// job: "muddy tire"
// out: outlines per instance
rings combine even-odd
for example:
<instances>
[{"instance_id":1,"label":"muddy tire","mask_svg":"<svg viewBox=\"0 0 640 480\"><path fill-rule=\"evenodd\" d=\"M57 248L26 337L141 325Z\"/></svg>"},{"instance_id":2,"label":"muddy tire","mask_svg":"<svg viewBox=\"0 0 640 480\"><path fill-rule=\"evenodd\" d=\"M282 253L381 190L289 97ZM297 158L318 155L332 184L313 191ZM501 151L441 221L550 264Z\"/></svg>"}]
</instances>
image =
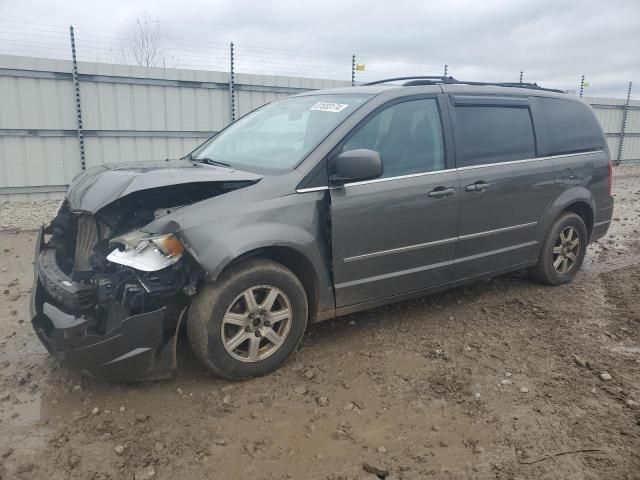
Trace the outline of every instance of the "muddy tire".
<instances>
[{"instance_id":1,"label":"muddy tire","mask_svg":"<svg viewBox=\"0 0 640 480\"><path fill-rule=\"evenodd\" d=\"M566 212L561 215L552 226L542 248L537 265L530 269L530 274L533 279L541 283L554 286L569 283L576 275L584 259L587 245L587 232L585 224L581 217L574 213Z\"/></svg>"},{"instance_id":2,"label":"muddy tire","mask_svg":"<svg viewBox=\"0 0 640 480\"><path fill-rule=\"evenodd\" d=\"M203 286L191 303L187 323L187 334L194 353L213 373L228 379L239 379L265 375L275 370L295 351L301 340L307 325L308 309L306 293L298 278L287 268L273 261L259 259L249 261L232 268L214 283Z\"/></svg>"}]
</instances>

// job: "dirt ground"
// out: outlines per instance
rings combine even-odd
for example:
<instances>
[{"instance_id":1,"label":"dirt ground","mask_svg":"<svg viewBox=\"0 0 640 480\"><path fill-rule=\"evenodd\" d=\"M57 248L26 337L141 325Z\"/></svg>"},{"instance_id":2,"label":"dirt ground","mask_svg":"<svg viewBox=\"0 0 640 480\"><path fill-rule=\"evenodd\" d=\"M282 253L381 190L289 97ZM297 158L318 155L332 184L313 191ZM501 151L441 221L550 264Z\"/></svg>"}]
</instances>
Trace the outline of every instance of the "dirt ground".
<instances>
[{"instance_id":1,"label":"dirt ground","mask_svg":"<svg viewBox=\"0 0 640 480\"><path fill-rule=\"evenodd\" d=\"M615 178L616 209L610 235L590 247L584 267L572 285L554 288L532 284L523 272L310 327L300 351L279 371L267 377L235 383L215 379L197 362L183 339L179 348L179 370L172 380L150 384L114 385L83 379L57 366L36 339L28 319L28 299L32 281L33 232L0 232L0 417L0 478L5 479L297 479L364 479L475 478L640 479L640 217L640 170L630 169Z\"/></svg>"}]
</instances>

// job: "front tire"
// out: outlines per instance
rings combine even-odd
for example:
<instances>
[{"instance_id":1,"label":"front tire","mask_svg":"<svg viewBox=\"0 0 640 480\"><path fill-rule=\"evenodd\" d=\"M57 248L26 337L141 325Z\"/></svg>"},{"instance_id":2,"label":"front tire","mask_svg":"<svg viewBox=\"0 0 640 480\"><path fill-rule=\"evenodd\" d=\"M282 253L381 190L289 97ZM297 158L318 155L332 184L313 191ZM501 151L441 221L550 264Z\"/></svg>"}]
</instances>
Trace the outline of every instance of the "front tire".
<instances>
[{"instance_id":1,"label":"front tire","mask_svg":"<svg viewBox=\"0 0 640 480\"><path fill-rule=\"evenodd\" d=\"M287 268L273 261L259 259L249 261L232 268L214 283L205 285L194 298L189 309L187 332L190 343L195 354L208 368L218 375L228 379L239 379L264 375L276 370L296 349L301 340L307 325L308 309L306 293L298 278Z\"/></svg>"},{"instance_id":2,"label":"front tire","mask_svg":"<svg viewBox=\"0 0 640 480\"><path fill-rule=\"evenodd\" d=\"M583 219L575 213L566 212L559 217L551 228L540 253L538 264L530 270L531 276L536 280L545 284L554 286L569 283L576 275L585 257L587 244L587 230Z\"/></svg>"}]
</instances>

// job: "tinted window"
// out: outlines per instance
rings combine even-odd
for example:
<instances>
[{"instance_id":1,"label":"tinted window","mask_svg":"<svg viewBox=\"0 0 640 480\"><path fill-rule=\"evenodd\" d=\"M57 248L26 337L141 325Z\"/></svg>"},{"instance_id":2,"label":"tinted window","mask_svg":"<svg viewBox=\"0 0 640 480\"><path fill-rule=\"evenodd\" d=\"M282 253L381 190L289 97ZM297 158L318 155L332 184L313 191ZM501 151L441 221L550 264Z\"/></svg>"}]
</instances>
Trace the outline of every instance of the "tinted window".
<instances>
[{"instance_id":1,"label":"tinted window","mask_svg":"<svg viewBox=\"0 0 640 480\"><path fill-rule=\"evenodd\" d=\"M535 157L535 141L529 109L520 107L470 106L462 106L455 109L457 127L456 146L458 154L458 166L467 166L526 159Z\"/></svg>"},{"instance_id":2,"label":"tinted window","mask_svg":"<svg viewBox=\"0 0 640 480\"><path fill-rule=\"evenodd\" d=\"M539 109L547 134L547 146L549 155L600 149L604 147L604 140L597 119L587 106L577 101L547 98L537 98Z\"/></svg>"},{"instance_id":3,"label":"tinted window","mask_svg":"<svg viewBox=\"0 0 640 480\"><path fill-rule=\"evenodd\" d=\"M444 169L444 152L442 134L438 107L435 99L423 99L404 102L388 107L374 116L348 140L344 146L343 151L363 148L378 151L383 161L384 177L389 177Z\"/></svg>"}]
</instances>

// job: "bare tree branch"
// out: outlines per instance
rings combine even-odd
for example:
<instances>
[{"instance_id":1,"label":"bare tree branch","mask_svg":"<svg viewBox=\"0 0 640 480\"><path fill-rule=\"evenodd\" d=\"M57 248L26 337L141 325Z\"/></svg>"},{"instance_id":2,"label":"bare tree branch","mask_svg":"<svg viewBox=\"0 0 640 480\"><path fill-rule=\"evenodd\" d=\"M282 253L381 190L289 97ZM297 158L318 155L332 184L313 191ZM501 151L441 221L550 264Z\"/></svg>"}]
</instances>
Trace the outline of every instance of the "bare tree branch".
<instances>
[{"instance_id":1,"label":"bare tree branch","mask_svg":"<svg viewBox=\"0 0 640 480\"><path fill-rule=\"evenodd\" d=\"M166 37L163 33L158 20L153 20L145 10L142 17L138 18L132 26L125 39L121 42L119 55L121 63L130 63L131 59L137 65L148 67L157 66L166 67L167 59L168 55L165 47Z\"/></svg>"}]
</instances>

